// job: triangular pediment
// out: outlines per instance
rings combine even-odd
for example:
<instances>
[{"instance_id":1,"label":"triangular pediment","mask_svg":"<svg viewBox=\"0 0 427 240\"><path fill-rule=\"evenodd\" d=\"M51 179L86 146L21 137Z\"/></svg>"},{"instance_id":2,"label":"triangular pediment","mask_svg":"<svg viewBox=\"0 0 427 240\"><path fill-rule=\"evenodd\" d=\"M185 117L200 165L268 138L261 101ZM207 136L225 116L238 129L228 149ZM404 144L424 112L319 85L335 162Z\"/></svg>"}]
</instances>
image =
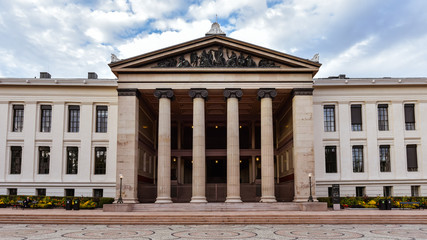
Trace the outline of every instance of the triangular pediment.
<instances>
[{"instance_id":1,"label":"triangular pediment","mask_svg":"<svg viewBox=\"0 0 427 240\"><path fill-rule=\"evenodd\" d=\"M138 73L151 72L155 73L166 72L226 72L293 72L310 73L314 76L321 65L320 63L279 52L244 42L223 36L215 35L198 39L148 53L110 63L111 70L117 76L121 73Z\"/></svg>"}]
</instances>

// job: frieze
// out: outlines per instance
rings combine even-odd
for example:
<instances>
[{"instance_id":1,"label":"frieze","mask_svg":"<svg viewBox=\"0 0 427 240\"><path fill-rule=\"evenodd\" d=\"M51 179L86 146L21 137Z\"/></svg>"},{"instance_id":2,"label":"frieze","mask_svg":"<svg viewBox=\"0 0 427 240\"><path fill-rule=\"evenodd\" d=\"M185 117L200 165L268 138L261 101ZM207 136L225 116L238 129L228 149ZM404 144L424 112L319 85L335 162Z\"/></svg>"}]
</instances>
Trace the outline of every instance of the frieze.
<instances>
[{"instance_id":1,"label":"frieze","mask_svg":"<svg viewBox=\"0 0 427 240\"><path fill-rule=\"evenodd\" d=\"M163 60L159 62L153 67L162 68L216 68L214 67L223 68L281 68L274 61L266 59L255 60L252 55L241 52L236 52L230 49L226 49L222 46L218 46L220 47L205 49L197 52L195 51L189 54L172 57Z\"/></svg>"}]
</instances>

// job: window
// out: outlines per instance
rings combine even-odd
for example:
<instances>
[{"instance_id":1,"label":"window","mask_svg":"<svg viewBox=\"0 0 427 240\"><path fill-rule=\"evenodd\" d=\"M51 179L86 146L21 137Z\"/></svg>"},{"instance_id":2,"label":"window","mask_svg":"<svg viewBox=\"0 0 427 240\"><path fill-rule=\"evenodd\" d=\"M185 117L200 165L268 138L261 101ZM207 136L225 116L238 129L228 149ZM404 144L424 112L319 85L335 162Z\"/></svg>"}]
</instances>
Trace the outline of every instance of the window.
<instances>
[{"instance_id":1,"label":"window","mask_svg":"<svg viewBox=\"0 0 427 240\"><path fill-rule=\"evenodd\" d=\"M335 132L335 106L333 105L325 105L324 108L324 131L327 132Z\"/></svg>"},{"instance_id":2,"label":"window","mask_svg":"<svg viewBox=\"0 0 427 240\"><path fill-rule=\"evenodd\" d=\"M46 189L44 188L42 189L36 189L36 192L37 196L46 196Z\"/></svg>"},{"instance_id":3,"label":"window","mask_svg":"<svg viewBox=\"0 0 427 240\"><path fill-rule=\"evenodd\" d=\"M106 172L106 147L95 147L95 170L94 174L105 174Z\"/></svg>"},{"instance_id":4,"label":"window","mask_svg":"<svg viewBox=\"0 0 427 240\"><path fill-rule=\"evenodd\" d=\"M22 132L23 128L24 112L24 105L13 105L13 122L12 131L15 132Z\"/></svg>"},{"instance_id":5,"label":"window","mask_svg":"<svg viewBox=\"0 0 427 240\"><path fill-rule=\"evenodd\" d=\"M108 107L106 106L97 106L96 109L96 132L107 132L108 114Z\"/></svg>"},{"instance_id":6,"label":"window","mask_svg":"<svg viewBox=\"0 0 427 240\"><path fill-rule=\"evenodd\" d=\"M51 126L52 110L52 106L50 105L41 105L41 119L40 132L50 132L51 130Z\"/></svg>"},{"instance_id":7,"label":"window","mask_svg":"<svg viewBox=\"0 0 427 240\"><path fill-rule=\"evenodd\" d=\"M93 197L103 197L103 189L93 189Z\"/></svg>"},{"instance_id":8,"label":"window","mask_svg":"<svg viewBox=\"0 0 427 240\"><path fill-rule=\"evenodd\" d=\"M420 196L419 194L420 186L411 186L411 195L412 197L416 197Z\"/></svg>"},{"instance_id":9,"label":"window","mask_svg":"<svg viewBox=\"0 0 427 240\"><path fill-rule=\"evenodd\" d=\"M9 188L7 189L8 191L8 195L17 195L17 188Z\"/></svg>"},{"instance_id":10,"label":"window","mask_svg":"<svg viewBox=\"0 0 427 240\"><path fill-rule=\"evenodd\" d=\"M388 115L388 104L379 104L378 107L378 125L379 131L387 131L389 130Z\"/></svg>"},{"instance_id":11,"label":"window","mask_svg":"<svg viewBox=\"0 0 427 240\"><path fill-rule=\"evenodd\" d=\"M416 171L418 170L417 159L417 145L408 145L406 146L407 158L407 171Z\"/></svg>"},{"instance_id":12,"label":"window","mask_svg":"<svg viewBox=\"0 0 427 240\"><path fill-rule=\"evenodd\" d=\"M69 107L68 105L69 115L69 119L68 132L79 132L80 113L80 106L74 105L70 105Z\"/></svg>"},{"instance_id":13,"label":"window","mask_svg":"<svg viewBox=\"0 0 427 240\"><path fill-rule=\"evenodd\" d=\"M351 121L352 131L362 131L362 120L361 105L359 104L355 104L351 105Z\"/></svg>"},{"instance_id":14,"label":"window","mask_svg":"<svg viewBox=\"0 0 427 240\"><path fill-rule=\"evenodd\" d=\"M389 172L391 171L390 156L390 146L388 145L380 145L379 151L380 161L380 171L383 172Z\"/></svg>"},{"instance_id":15,"label":"window","mask_svg":"<svg viewBox=\"0 0 427 240\"><path fill-rule=\"evenodd\" d=\"M39 168L38 173L41 174L49 174L50 162L50 147L39 147Z\"/></svg>"},{"instance_id":16,"label":"window","mask_svg":"<svg viewBox=\"0 0 427 240\"><path fill-rule=\"evenodd\" d=\"M22 155L22 147L18 146L12 146L11 149L11 161L10 174L21 174Z\"/></svg>"},{"instance_id":17,"label":"window","mask_svg":"<svg viewBox=\"0 0 427 240\"><path fill-rule=\"evenodd\" d=\"M78 172L78 148L76 147L67 147L67 168L66 173L69 174L77 174Z\"/></svg>"},{"instance_id":18,"label":"window","mask_svg":"<svg viewBox=\"0 0 427 240\"><path fill-rule=\"evenodd\" d=\"M406 104L404 105L405 117L405 129L408 130L415 130L415 119L414 108L414 104Z\"/></svg>"},{"instance_id":19,"label":"window","mask_svg":"<svg viewBox=\"0 0 427 240\"><path fill-rule=\"evenodd\" d=\"M366 195L365 193L365 189L367 188L363 187L356 187L356 197L362 197Z\"/></svg>"},{"instance_id":20,"label":"window","mask_svg":"<svg viewBox=\"0 0 427 240\"><path fill-rule=\"evenodd\" d=\"M353 172L362 172L364 171L363 160L363 146L359 145L352 147L353 163Z\"/></svg>"},{"instance_id":21,"label":"window","mask_svg":"<svg viewBox=\"0 0 427 240\"><path fill-rule=\"evenodd\" d=\"M326 173L336 173L337 171L337 165L336 150L336 146L326 146L325 149L325 157L326 169Z\"/></svg>"},{"instance_id":22,"label":"window","mask_svg":"<svg viewBox=\"0 0 427 240\"><path fill-rule=\"evenodd\" d=\"M386 197L391 197L392 195L392 186L384 186L383 189L383 196Z\"/></svg>"},{"instance_id":23,"label":"window","mask_svg":"<svg viewBox=\"0 0 427 240\"><path fill-rule=\"evenodd\" d=\"M65 190L65 194L64 195L68 197L73 197L75 194L75 189L63 189Z\"/></svg>"}]
</instances>

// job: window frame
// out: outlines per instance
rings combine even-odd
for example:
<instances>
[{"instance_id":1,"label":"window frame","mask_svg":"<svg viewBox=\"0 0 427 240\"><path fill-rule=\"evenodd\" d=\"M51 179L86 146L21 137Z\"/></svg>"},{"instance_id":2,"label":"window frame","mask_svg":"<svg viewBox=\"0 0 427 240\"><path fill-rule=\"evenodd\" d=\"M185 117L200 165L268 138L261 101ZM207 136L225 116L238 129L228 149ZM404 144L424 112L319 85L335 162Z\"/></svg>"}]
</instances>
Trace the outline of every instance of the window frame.
<instances>
[{"instance_id":1,"label":"window frame","mask_svg":"<svg viewBox=\"0 0 427 240\"><path fill-rule=\"evenodd\" d=\"M325 104L327 105L323 105L323 114L324 128L324 132L336 132L336 116L335 105L331 104Z\"/></svg>"},{"instance_id":2,"label":"window frame","mask_svg":"<svg viewBox=\"0 0 427 240\"><path fill-rule=\"evenodd\" d=\"M78 133L80 129L80 105L68 105L68 132L73 133Z\"/></svg>"},{"instance_id":3,"label":"window frame","mask_svg":"<svg viewBox=\"0 0 427 240\"><path fill-rule=\"evenodd\" d=\"M48 146L39 146L38 149L39 160L38 163L38 174L43 175L48 175L50 172L50 147ZM49 154L46 156L42 156L43 151L44 152L46 152ZM45 162L42 162L43 161Z\"/></svg>"},{"instance_id":4,"label":"window frame","mask_svg":"<svg viewBox=\"0 0 427 240\"><path fill-rule=\"evenodd\" d=\"M96 121L95 128L95 132L100 133L106 133L108 130L108 106L106 105L97 105L96 108L96 112L95 110L96 118L95 116Z\"/></svg>"},{"instance_id":5,"label":"window frame","mask_svg":"<svg viewBox=\"0 0 427 240\"><path fill-rule=\"evenodd\" d=\"M363 150L364 146L362 145L353 145L352 148L352 157L353 169L353 173L363 173L364 171L364 152ZM360 166L357 166L358 165Z\"/></svg>"},{"instance_id":6,"label":"window frame","mask_svg":"<svg viewBox=\"0 0 427 240\"><path fill-rule=\"evenodd\" d=\"M380 145L379 148L379 152L380 168L380 172L391 172L391 166L390 145ZM386 160L383 160L384 159ZM386 166L383 166L384 165Z\"/></svg>"},{"instance_id":7,"label":"window frame","mask_svg":"<svg viewBox=\"0 0 427 240\"><path fill-rule=\"evenodd\" d=\"M40 105L40 132L42 132L46 133L51 132L52 122L52 105L45 104L41 104L43 105ZM47 113L49 114L44 114Z\"/></svg>"},{"instance_id":8,"label":"window frame","mask_svg":"<svg viewBox=\"0 0 427 240\"><path fill-rule=\"evenodd\" d=\"M351 116L351 130L354 131L363 131L363 126L362 128L363 123L362 114L362 104L351 104L350 108Z\"/></svg>"},{"instance_id":9,"label":"window frame","mask_svg":"<svg viewBox=\"0 0 427 240\"><path fill-rule=\"evenodd\" d=\"M337 173L338 168L337 163L337 146L331 145L329 145L324 147L325 157L325 173ZM332 152L333 154L334 152L334 159L329 159L328 155L329 156L333 156ZM331 163L332 165L332 166L330 165ZM332 150L334 151L331 151Z\"/></svg>"},{"instance_id":10,"label":"window frame","mask_svg":"<svg viewBox=\"0 0 427 240\"><path fill-rule=\"evenodd\" d=\"M94 150L94 175L105 175L106 173L107 154L107 147L95 147ZM102 148L104 153L103 156L103 159L100 159L97 157L102 157L96 153L101 152ZM99 162L97 161L102 161L103 160L103 162Z\"/></svg>"},{"instance_id":11,"label":"window frame","mask_svg":"<svg viewBox=\"0 0 427 240\"><path fill-rule=\"evenodd\" d=\"M407 171L410 172L417 172L418 170L418 159L417 144L407 144L406 147L407 167ZM410 159L412 157L415 159ZM412 154L414 155L411 155Z\"/></svg>"},{"instance_id":12,"label":"window frame","mask_svg":"<svg viewBox=\"0 0 427 240\"><path fill-rule=\"evenodd\" d=\"M416 123L415 114L415 104L413 103L405 103L404 106L404 110L405 126L405 130L407 131L411 131L416 130L415 121Z\"/></svg>"},{"instance_id":13,"label":"window frame","mask_svg":"<svg viewBox=\"0 0 427 240\"><path fill-rule=\"evenodd\" d=\"M10 146L10 169L9 174L12 175L20 175L22 172L22 165L23 151L23 147L21 146ZM16 152L19 152L19 156L15 156Z\"/></svg>"},{"instance_id":14,"label":"window frame","mask_svg":"<svg viewBox=\"0 0 427 240\"><path fill-rule=\"evenodd\" d=\"M366 194L366 187L364 186L356 186L355 189L355 196L358 197L364 197Z\"/></svg>"},{"instance_id":15,"label":"window frame","mask_svg":"<svg viewBox=\"0 0 427 240\"><path fill-rule=\"evenodd\" d=\"M378 104L377 108L378 124L378 130L381 131L389 131L389 117L388 108L388 104Z\"/></svg>"},{"instance_id":16,"label":"window frame","mask_svg":"<svg viewBox=\"0 0 427 240\"><path fill-rule=\"evenodd\" d=\"M79 152L79 148L75 146L67 146L66 149L66 174L69 175L74 175L78 174L78 168ZM74 156L70 156L70 152L74 151L72 150L76 150L75 159L70 159Z\"/></svg>"},{"instance_id":17,"label":"window frame","mask_svg":"<svg viewBox=\"0 0 427 240\"><path fill-rule=\"evenodd\" d=\"M12 122L12 132L22 132L24 127L24 114L25 108L23 104L13 104L12 107L13 114L12 117L13 117Z\"/></svg>"}]
</instances>

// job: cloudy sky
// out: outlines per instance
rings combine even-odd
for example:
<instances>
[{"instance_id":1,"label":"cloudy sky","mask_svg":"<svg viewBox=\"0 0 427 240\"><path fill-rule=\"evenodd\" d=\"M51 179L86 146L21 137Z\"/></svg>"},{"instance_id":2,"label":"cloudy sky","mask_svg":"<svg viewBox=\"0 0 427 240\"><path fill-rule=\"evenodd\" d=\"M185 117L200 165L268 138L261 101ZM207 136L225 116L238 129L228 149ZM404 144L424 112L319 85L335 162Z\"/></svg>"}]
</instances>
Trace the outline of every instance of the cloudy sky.
<instances>
[{"instance_id":1,"label":"cloudy sky","mask_svg":"<svg viewBox=\"0 0 427 240\"><path fill-rule=\"evenodd\" d=\"M102 78L115 78L108 66L112 52L122 59L201 37L208 31L217 14L220 25L229 37L244 41L304 58L309 59L316 53L320 53L320 61L323 65L316 77L326 77L343 73L350 77L427 77L427 1L423 0L91 0L0 0L0 77L38 77L40 71L49 71L53 77L87 77L87 72L94 71Z\"/></svg>"}]
</instances>

